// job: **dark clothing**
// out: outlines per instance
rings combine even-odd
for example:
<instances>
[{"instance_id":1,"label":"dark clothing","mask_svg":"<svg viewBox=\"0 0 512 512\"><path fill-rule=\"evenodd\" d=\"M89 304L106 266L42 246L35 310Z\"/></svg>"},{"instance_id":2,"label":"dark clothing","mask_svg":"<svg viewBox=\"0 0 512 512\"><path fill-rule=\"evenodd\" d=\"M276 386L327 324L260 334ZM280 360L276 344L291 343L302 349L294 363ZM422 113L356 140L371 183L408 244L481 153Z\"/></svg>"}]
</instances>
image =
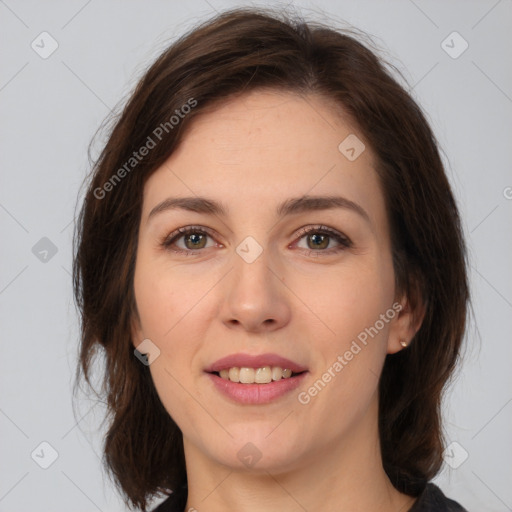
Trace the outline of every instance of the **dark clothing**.
<instances>
[{"instance_id":1,"label":"dark clothing","mask_svg":"<svg viewBox=\"0 0 512 512\"><path fill-rule=\"evenodd\" d=\"M412 507L406 512L469 512L459 504L445 496L439 487L432 483L428 483ZM171 495L162 503L153 510L153 512L187 512L185 509L187 497L187 488L185 486Z\"/></svg>"},{"instance_id":2,"label":"dark clothing","mask_svg":"<svg viewBox=\"0 0 512 512\"><path fill-rule=\"evenodd\" d=\"M412 507L410 508L408 512L469 512L458 503L446 497L439 487L432 483L428 483L426 487Z\"/></svg>"}]
</instances>

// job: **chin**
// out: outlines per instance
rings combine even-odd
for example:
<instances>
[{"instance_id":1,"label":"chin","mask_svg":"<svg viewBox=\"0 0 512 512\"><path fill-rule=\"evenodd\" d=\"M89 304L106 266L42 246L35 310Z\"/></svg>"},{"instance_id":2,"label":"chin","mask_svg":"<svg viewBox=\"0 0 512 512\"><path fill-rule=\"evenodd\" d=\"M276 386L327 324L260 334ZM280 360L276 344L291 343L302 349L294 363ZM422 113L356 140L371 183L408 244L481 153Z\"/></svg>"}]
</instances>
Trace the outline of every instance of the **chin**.
<instances>
[{"instance_id":1,"label":"chin","mask_svg":"<svg viewBox=\"0 0 512 512\"><path fill-rule=\"evenodd\" d=\"M286 471L296 466L300 455L298 448L303 446L300 440L289 435L289 431L280 434L275 431L269 435L275 425L271 428L263 429L256 433L251 429L246 428L237 432L236 429L226 428L234 436L230 439L226 433L224 437L224 443L219 443L219 436L210 440L209 446L205 447L213 459L226 466L235 469L245 469L249 471L277 473Z\"/></svg>"}]
</instances>

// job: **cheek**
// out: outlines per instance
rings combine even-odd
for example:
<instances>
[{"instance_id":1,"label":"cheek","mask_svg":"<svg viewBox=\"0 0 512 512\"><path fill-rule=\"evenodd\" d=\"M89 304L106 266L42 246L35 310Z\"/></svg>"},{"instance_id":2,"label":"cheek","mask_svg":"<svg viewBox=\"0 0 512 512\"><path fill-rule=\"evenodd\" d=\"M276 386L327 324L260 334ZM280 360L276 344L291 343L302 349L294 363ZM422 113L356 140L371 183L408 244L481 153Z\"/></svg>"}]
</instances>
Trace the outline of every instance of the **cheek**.
<instances>
[{"instance_id":1,"label":"cheek","mask_svg":"<svg viewBox=\"0 0 512 512\"><path fill-rule=\"evenodd\" d=\"M195 359L206 337L206 332L213 319L218 301L211 301L215 293L215 286L223 275L212 269L199 272L190 265L169 265L163 258L142 252L138 257L134 280L134 288L141 328L141 336L150 339L160 349L160 356L150 367L156 386L162 385L175 391L177 384L169 373L180 382L193 379L190 369L194 367Z\"/></svg>"},{"instance_id":2,"label":"cheek","mask_svg":"<svg viewBox=\"0 0 512 512\"><path fill-rule=\"evenodd\" d=\"M332 414L332 403L338 404L342 410L356 412L364 409L373 395L378 385L378 380L386 354L387 340L390 320L394 319L395 313L392 307L394 295L394 277L389 261L377 260L371 263L367 260L364 266L341 268L315 280L316 287L302 286L301 291L304 301L316 315L308 314L303 320L302 332L309 332L318 358L315 370L316 381L313 388L305 389L304 402L310 398L316 414L326 415ZM311 328L317 324L316 330Z\"/></svg>"},{"instance_id":3,"label":"cheek","mask_svg":"<svg viewBox=\"0 0 512 512\"><path fill-rule=\"evenodd\" d=\"M317 325L317 338L326 340L328 346L342 348L344 344L355 338L367 328L372 327L383 313L392 306L394 294L393 270L385 260L368 263L361 260L361 264L341 266L337 269L333 267L329 272L318 272L315 276L305 277L297 277L295 283L290 285L307 308L308 312L307 317L310 326Z\"/></svg>"},{"instance_id":4,"label":"cheek","mask_svg":"<svg viewBox=\"0 0 512 512\"><path fill-rule=\"evenodd\" d=\"M187 322L188 315L201 305L202 298L215 283L213 276L206 274L202 275L192 275L181 267L167 265L161 258L157 259L142 254L138 260L134 280L134 290L142 327L145 336L149 338L153 337L161 342L164 346L168 344L169 340L176 339L176 333L183 329L182 324Z\"/></svg>"},{"instance_id":5,"label":"cheek","mask_svg":"<svg viewBox=\"0 0 512 512\"><path fill-rule=\"evenodd\" d=\"M164 407L180 428L190 429L193 424L190 417L191 411L190 396L184 390L192 389L192 376L190 370L200 337L195 329L200 329L196 323L200 309L200 297L206 293L202 289L201 280L190 281L190 277L184 278L180 272L165 270L152 260L141 257L138 261L134 279L134 286L143 337L148 338L160 349L159 355L149 368L156 391Z\"/></svg>"}]
</instances>

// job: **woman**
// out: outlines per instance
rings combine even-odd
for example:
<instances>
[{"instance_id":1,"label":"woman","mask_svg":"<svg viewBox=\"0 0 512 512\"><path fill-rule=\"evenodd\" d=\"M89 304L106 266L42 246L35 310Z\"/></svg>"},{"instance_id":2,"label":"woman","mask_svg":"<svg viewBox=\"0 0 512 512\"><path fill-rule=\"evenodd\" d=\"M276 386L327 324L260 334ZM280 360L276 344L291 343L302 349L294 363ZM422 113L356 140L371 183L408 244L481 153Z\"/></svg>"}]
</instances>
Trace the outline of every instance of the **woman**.
<instances>
[{"instance_id":1,"label":"woman","mask_svg":"<svg viewBox=\"0 0 512 512\"><path fill-rule=\"evenodd\" d=\"M129 506L148 511L149 500L159 493L172 494L156 511L304 510L465 511L430 481L440 470L444 445L440 412L441 394L458 361L465 328L468 293L465 251L458 212L432 132L419 107L374 54L351 35L252 8L226 12L196 28L165 51L144 75L117 121L91 176L78 225L74 263L75 293L82 317L81 355L77 376L88 379L98 345L105 355L104 391L111 416L104 448L106 466Z\"/></svg>"}]
</instances>

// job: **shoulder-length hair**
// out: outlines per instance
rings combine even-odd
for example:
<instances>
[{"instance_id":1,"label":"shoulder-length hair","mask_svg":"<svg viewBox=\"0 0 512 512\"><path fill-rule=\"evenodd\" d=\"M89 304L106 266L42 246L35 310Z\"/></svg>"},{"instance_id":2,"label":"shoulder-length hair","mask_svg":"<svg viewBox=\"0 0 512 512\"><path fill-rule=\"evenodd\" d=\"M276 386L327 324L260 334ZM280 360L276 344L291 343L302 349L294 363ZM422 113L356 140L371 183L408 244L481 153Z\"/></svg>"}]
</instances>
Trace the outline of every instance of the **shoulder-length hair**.
<instances>
[{"instance_id":1,"label":"shoulder-length hair","mask_svg":"<svg viewBox=\"0 0 512 512\"><path fill-rule=\"evenodd\" d=\"M379 382L379 432L384 469L396 489L415 496L441 468L444 438L441 420L441 398L460 356L469 297L465 247L458 210L440 156L438 144L420 107L392 75L395 70L347 30L335 30L318 23L309 23L267 10L242 8L224 12L192 30L165 50L145 73L120 114L114 119L108 140L92 170L75 231L73 273L74 292L81 319L81 338L75 384L84 377L89 386L93 357L100 347L104 357L102 396L106 398L109 420L103 453L105 466L130 508L137 507L145 511L151 497L185 486L187 480L181 432L160 401L147 367L134 356L130 327L136 311L133 282L144 182L173 153L194 118L229 97L262 88L321 95L337 104L356 124L377 157L377 171L385 199L391 230L392 251L397 291L405 293L412 308L421 303L426 307L423 321L409 348L387 356Z\"/></svg>"}]
</instances>

